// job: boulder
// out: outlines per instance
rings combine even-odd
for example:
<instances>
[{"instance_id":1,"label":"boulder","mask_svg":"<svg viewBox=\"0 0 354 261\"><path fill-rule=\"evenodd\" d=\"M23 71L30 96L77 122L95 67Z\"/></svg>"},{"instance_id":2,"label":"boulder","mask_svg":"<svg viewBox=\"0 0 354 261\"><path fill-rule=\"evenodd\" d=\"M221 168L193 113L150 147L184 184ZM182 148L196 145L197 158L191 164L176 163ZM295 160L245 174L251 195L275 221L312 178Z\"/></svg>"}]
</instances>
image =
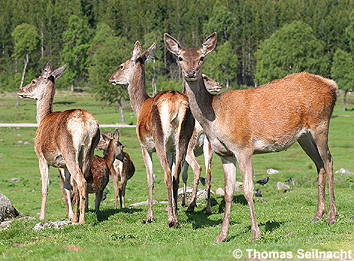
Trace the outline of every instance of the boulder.
<instances>
[{"instance_id":1,"label":"boulder","mask_svg":"<svg viewBox=\"0 0 354 261\"><path fill-rule=\"evenodd\" d=\"M15 218L19 216L19 212L16 209L12 204L10 200L4 195L0 193L0 222L2 222L2 221Z\"/></svg>"}]
</instances>

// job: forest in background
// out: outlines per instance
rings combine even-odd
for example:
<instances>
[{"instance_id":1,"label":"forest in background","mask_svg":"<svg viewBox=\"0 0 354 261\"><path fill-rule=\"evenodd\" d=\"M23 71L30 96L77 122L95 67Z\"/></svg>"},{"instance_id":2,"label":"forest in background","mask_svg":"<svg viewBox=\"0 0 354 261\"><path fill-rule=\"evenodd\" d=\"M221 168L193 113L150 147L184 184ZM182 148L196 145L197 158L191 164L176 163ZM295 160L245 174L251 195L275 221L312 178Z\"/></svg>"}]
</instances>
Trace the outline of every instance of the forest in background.
<instances>
[{"instance_id":1,"label":"forest in background","mask_svg":"<svg viewBox=\"0 0 354 261\"><path fill-rule=\"evenodd\" d=\"M134 42L139 40L146 49L155 41L157 45L153 60L147 64L147 81L150 93L162 90L180 88L181 84L180 71L174 57L165 48L163 42L163 33L167 32L187 47L199 47L206 36L215 31L218 33L218 45L215 51L207 57L203 71L226 87L235 88L246 88L259 85L294 72L305 71L319 74L336 80L340 88L346 91L353 90L354 74L354 0L240 0L236 1L226 0L211 1L207 0L49 0L0 0L0 92L17 90L23 80L25 84L40 73L45 64L49 62L54 68L63 64L69 65L62 78L58 80L58 88L83 89L97 93L100 98L108 102L122 105L127 98L126 87L110 85L107 81L110 75L120 64L130 57Z\"/></svg>"}]
</instances>

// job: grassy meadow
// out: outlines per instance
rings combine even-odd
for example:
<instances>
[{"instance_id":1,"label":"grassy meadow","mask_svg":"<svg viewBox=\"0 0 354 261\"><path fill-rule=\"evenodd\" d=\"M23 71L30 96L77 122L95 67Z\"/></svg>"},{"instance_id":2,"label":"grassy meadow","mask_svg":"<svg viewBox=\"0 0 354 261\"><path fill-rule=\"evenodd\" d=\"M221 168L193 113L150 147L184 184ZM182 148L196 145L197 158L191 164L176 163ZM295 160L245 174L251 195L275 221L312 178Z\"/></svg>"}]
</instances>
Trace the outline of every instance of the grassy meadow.
<instances>
[{"instance_id":1,"label":"grassy meadow","mask_svg":"<svg viewBox=\"0 0 354 261\"><path fill-rule=\"evenodd\" d=\"M335 191L337 208L339 215L334 225L327 225L326 218L315 224L310 223L316 209L317 197L316 168L297 143L284 152L254 156L255 181L267 176L266 169L271 168L279 170L278 174L270 175L270 181L265 186L255 185L263 192L263 197L255 197L255 208L258 222L263 236L255 242L251 241L249 210L241 192L235 192L228 242L216 244L213 240L219 231L223 216L219 211L219 206L222 202L222 197L214 195L215 203L212 215L206 216L203 212L205 201L199 201L195 213L186 213L185 208L179 205L180 228L168 229L167 222L166 204L154 204L154 222L150 224L140 224L146 214L146 206L130 207L123 209L113 209L113 188L111 180L106 189L107 199L101 204L101 210L97 215L94 211L94 195L90 195L90 209L86 216L87 224L67 227L59 230L45 229L37 232L33 231L34 225L39 222L38 218L41 196L41 184L37 160L33 147L35 128L0 128L0 192L9 197L14 205L23 215L36 217L35 221L15 220L8 229L0 232L0 259L7 260L186 260L234 260L232 253L235 249L241 249L246 257L246 249L255 249L259 251L292 251L296 253L297 249L342 250L354 250L354 175L335 174ZM329 144L334 160L334 170L345 168L354 171L354 111L344 111L342 104L338 101L331 122ZM148 199L145 169L134 128L121 129L121 140L134 161L136 168L135 175L128 183L126 195L127 205ZM59 91L55 97L54 110L77 108L87 109L103 124L118 123L118 114L114 106L106 106L88 93L71 93ZM19 106L15 106L17 99L15 93L0 95L0 123L35 122L35 103L31 100L21 100ZM61 196L59 185L58 171L51 167L49 191L46 213L47 221L65 220L65 206ZM167 195L161 166L154 155L154 171L157 177L154 192L154 199L159 201L166 200ZM212 190L223 186L223 176L219 158L214 156L212 172ZM277 190L276 185L278 181L284 181L291 177L295 180L295 184L287 194ZM136 122L133 113L127 108L125 116L127 124ZM192 185L192 173L190 169L189 187ZM238 170L237 181L243 181ZM16 177L19 181L11 181Z\"/></svg>"}]
</instances>

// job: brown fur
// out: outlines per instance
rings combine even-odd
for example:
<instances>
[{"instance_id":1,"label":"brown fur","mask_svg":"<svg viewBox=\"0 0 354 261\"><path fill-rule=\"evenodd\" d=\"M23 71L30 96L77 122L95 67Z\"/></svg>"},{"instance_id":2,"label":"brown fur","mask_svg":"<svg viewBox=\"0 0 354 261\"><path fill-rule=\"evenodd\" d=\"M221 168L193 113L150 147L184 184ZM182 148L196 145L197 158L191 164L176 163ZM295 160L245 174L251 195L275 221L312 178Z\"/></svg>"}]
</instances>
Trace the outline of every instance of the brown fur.
<instances>
[{"instance_id":1,"label":"brown fur","mask_svg":"<svg viewBox=\"0 0 354 261\"><path fill-rule=\"evenodd\" d=\"M45 208L48 189L48 170L49 166L60 168L61 177L62 181L71 177L76 185L79 195L80 205L76 201L76 213L72 215L71 204L67 209L70 218L81 223L85 223L86 182L84 177L88 172L92 163L93 151L99 140L99 133L98 122L91 114L86 111L78 109L70 110L62 112L52 112L52 104L55 91L55 87L54 80L60 76L66 67L61 67L54 71L47 64L41 76L32 80L30 84L21 88L18 92L18 96L31 98L37 100L37 121L39 125L36 133L35 144L35 150L39 161L42 183L42 202L40 214L40 219L44 219L45 215ZM65 198L70 198L70 192L66 190ZM78 217L79 213L80 206L80 218Z\"/></svg>"},{"instance_id":2,"label":"brown fur","mask_svg":"<svg viewBox=\"0 0 354 261\"><path fill-rule=\"evenodd\" d=\"M227 239L236 171L236 161L238 162L243 178L243 184L244 194L249 206L251 221L252 238L255 239L261 235L256 219L253 201L253 178L252 155L256 153L265 153L285 150L297 140L306 153L314 162L318 171L318 201L316 214L314 220L316 221L322 218L325 208L325 189L326 177L328 177L330 201L329 223L334 223L336 219L333 178L333 162L328 146L328 135L329 123L335 102L337 86L335 82L317 75L306 73L296 73L257 88L245 90L231 90L215 96L208 93L201 76L201 69L203 58L216 47L216 32L207 38L203 44L202 48L197 49L193 48L183 49L177 41L165 33L166 48L179 57L179 61L185 81L186 89L193 115L202 126L208 137L214 152L220 155L223 164L225 183L225 210L223 223L219 234L216 239L217 243Z\"/></svg>"},{"instance_id":3,"label":"brown fur","mask_svg":"<svg viewBox=\"0 0 354 261\"><path fill-rule=\"evenodd\" d=\"M153 97L149 97L146 92L145 81L145 72L144 63L149 55L155 47L154 45L144 52L141 51L141 47L139 41L134 46L132 58L121 65L119 69L110 77L110 81L114 84L128 84L128 90L132 106L137 116L137 135L141 145L144 160L147 172L148 187L149 191L148 202L148 209L146 222L150 222L153 220L152 207L152 197L153 179L151 153L156 150L165 174L165 182L167 187L168 197L168 220L169 226L177 226L178 222L176 213L178 184L181 167L181 163L185 156L189 140L192 134L194 124L194 120L188 106L188 99L184 94L174 91L169 91L161 92ZM171 172L172 161L168 162L168 157L172 152L176 153L176 167L173 176Z\"/></svg>"}]
</instances>

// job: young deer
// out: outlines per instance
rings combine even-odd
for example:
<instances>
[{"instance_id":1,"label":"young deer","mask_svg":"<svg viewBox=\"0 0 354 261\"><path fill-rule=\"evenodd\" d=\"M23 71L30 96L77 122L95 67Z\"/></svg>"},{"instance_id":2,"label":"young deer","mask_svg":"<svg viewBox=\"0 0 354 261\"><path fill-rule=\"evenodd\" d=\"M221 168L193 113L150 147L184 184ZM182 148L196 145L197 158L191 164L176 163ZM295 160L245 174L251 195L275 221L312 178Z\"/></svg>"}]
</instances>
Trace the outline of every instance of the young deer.
<instances>
[{"instance_id":1,"label":"young deer","mask_svg":"<svg viewBox=\"0 0 354 261\"><path fill-rule=\"evenodd\" d=\"M119 195L120 208L125 208L125 193L128 180L131 179L135 172L135 167L128 153L123 151L125 145L120 144L120 152L114 160L113 165L115 171L111 172L113 180L114 192L115 195L114 200L114 207L117 208L118 206L118 197ZM98 148L105 150L109 140L109 138L116 137L119 139L119 131L117 130L113 133L107 133L103 138L102 143L100 142Z\"/></svg>"},{"instance_id":2,"label":"young deer","mask_svg":"<svg viewBox=\"0 0 354 261\"><path fill-rule=\"evenodd\" d=\"M18 94L19 97L31 98L37 100L37 113L36 118L39 125L36 133L35 142L35 151L39 160L39 165L42 183L42 201L40 213L40 219L45 219L45 208L49 182L48 175L48 167L52 166L60 169L61 178L70 184L70 175L73 180L79 193L80 205L76 203L76 214L72 213L71 204L68 211L69 218L76 222L78 219L78 209L80 206L80 214L79 223L85 223L86 181L84 177L88 172L91 166L94 149L99 141L99 128L97 120L87 111L79 109L68 110L61 112L52 112L52 104L55 92L55 79L61 76L66 66L58 68L54 72L49 64L44 69L41 76L32 80L31 83L19 89ZM66 189L66 194L70 199L70 192Z\"/></svg>"},{"instance_id":3,"label":"young deer","mask_svg":"<svg viewBox=\"0 0 354 261\"><path fill-rule=\"evenodd\" d=\"M231 90L218 95L212 95L207 92L201 76L201 68L205 56L215 48L217 39L215 32L206 39L201 48L182 48L178 41L166 33L164 38L167 49L178 57L178 62L182 70L185 82L187 95L193 115L203 128L212 146L213 151L221 157L223 165L225 181L225 213L220 233L216 238L217 243L227 239L229 223L235 180L236 169L235 165L237 160L243 177L243 184L244 194L249 206L251 219L252 238L255 239L261 235L256 219L253 202L253 182L252 155L258 153L276 152L284 150L291 146L297 140L306 153L314 162L318 171L318 201L316 214L314 220L316 221L322 218L325 208L325 190L326 176L328 176L330 196L330 207L328 223L333 223L336 219L336 211L334 195L332 159L328 146L328 133L329 123L335 102L337 86L335 82L317 75L306 73L296 73L257 88L242 90Z\"/></svg>"},{"instance_id":4,"label":"young deer","mask_svg":"<svg viewBox=\"0 0 354 261\"><path fill-rule=\"evenodd\" d=\"M176 212L177 202L177 193L182 160L185 158L189 140L192 134L194 126L194 119L190 111L186 95L176 91L166 91L158 93L153 97L149 97L146 91L145 80L145 70L144 65L146 60L155 47L155 43L144 52L142 52L140 43L136 41L133 51L131 59L121 64L118 70L110 77L109 81L113 84L127 84L132 107L137 116L137 124L136 131L141 146L144 162L146 167L148 186L148 209L146 222L153 221L152 204L153 176L151 153L156 151L165 174L164 180L167 187L168 199L168 223L170 227L174 227L178 225L178 221ZM171 153L176 152L175 166L172 177L168 159L172 159Z\"/></svg>"},{"instance_id":5,"label":"young deer","mask_svg":"<svg viewBox=\"0 0 354 261\"><path fill-rule=\"evenodd\" d=\"M211 214L211 200L210 196L211 184L211 170L212 152L210 144L200 124L196 120L194 130L188 146L187 154L186 155L186 159L183 164L182 175L182 179L184 183L183 192L182 202L182 206L186 206L186 191L188 176L188 172L189 162L191 163L194 171L194 180L192 193L191 200L190 204L187 210L189 212L193 212L196 205L196 199L200 177L201 168L199 163L197 162L195 158L203 154L204 158L205 167L206 173L207 197L207 206L204 211L208 214ZM208 76L202 73L202 77L207 90L211 93L218 93L223 88L220 84Z\"/></svg>"}]
</instances>

